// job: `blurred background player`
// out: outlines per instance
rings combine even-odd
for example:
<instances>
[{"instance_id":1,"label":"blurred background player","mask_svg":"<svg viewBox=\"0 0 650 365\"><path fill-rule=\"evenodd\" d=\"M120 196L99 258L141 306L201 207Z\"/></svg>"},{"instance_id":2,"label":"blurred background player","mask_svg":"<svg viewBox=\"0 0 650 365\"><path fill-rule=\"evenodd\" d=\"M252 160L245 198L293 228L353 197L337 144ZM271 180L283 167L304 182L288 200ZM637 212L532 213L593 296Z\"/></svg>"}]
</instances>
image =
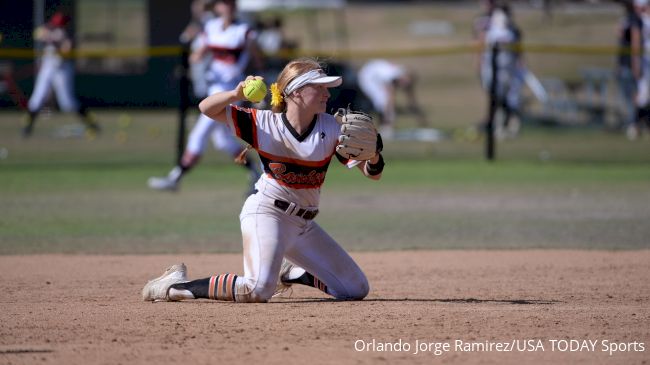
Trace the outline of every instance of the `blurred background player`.
<instances>
[{"instance_id":1,"label":"blurred background player","mask_svg":"<svg viewBox=\"0 0 650 365\"><path fill-rule=\"evenodd\" d=\"M74 63L70 56L73 44L65 28L70 19L61 12L56 12L47 23L37 28L35 32L35 41L43 43L43 53L33 92L28 103L28 114L22 134L25 138L31 136L37 117L43 106L51 90L55 93L59 107L63 112L77 112L86 126L86 135L92 139L99 132L99 128L91 114L89 114L85 105L80 104L74 94Z\"/></svg>"},{"instance_id":2,"label":"blurred background player","mask_svg":"<svg viewBox=\"0 0 650 365\"><path fill-rule=\"evenodd\" d=\"M636 126L637 110L635 104L635 99L637 91L638 76L641 72L640 59L637 57L633 57L633 53L637 54L640 52L641 42L642 22L636 10L634 3L635 0L621 0L620 2L625 11L620 27L618 40L619 46L619 52L617 58L617 64L616 73L623 109L624 128L629 139L636 139Z\"/></svg>"},{"instance_id":3,"label":"blurred background player","mask_svg":"<svg viewBox=\"0 0 650 365\"><path fill-rule=\"evenodd\" d=\"M496 90L497 108L503 111L503 117L499 124L495 121L497 135L503 136L502 134L505 128L513 135L518 132L520 123L520 115L521 94L526 70L519 47L522 40L521 30L515 24L509 7L504 5L493 7L492 12L489 18L488 26L478 43L483 46L480 58L480 75L482 87L489 95L493 79L492 59L494 46L499 45L497 60ZM511 121L512 116L516 116L515 121Z\"/></svg>"},{"instance_id":4,"label":"blurred background player","mask_svg":"<svg viewBox=\"0 0 650 365\"><path fill-rule=\"evenodd\" d=\"M200 36L203 31L205 24L210 20L215 18L215 14L206 0L194 0L191 4L191 19L179 37L179 41L184 45L188 46L192 54L202 47L204 38ZM202 59L189 63L189 70L194 96L200 99L205 98L208 94L208 82L206 76L206 72L208 69L212 58L207 52Z\"/></svg>"},{"instance_id":5,"label":"blurred background player","mask_svg":"<svg viewBox=\"0 0 650 365\"><path fill-rule=\"evenodd\" d=\"M190 56L190 64L200 64L207 54L211 59L204 76L208 83L208 95L234 89L244 78L244 73L249 62L253 58L257 68L261 68L261 62L259 52L255 46L254 35L248 24L239 21L236 17L236 0L218 0L209 2L208 6L213 10L217 17L206 22L195 49ZM150 188L158 190L176 191L183 176L198 164L205 150L208 138L211 139L216 149L226 152L236 160L241 160L241 155L246 153L244 148L241 144L230 132L225 124L216 122L201 113L189 136L187 145L179 165L175 166L165 177L152 177L147 181ZM253 185L260 173L258 164L244 157L243 164L249 171L249 192L253 191Z\"/></svg>"},{"instance_id":6,"label":"blurred background player","mask_svg":"<svg viewBox=\"0 0 650 365\"><path fill-rule=\"evenodd\" d=\"M650 16L648 0L634 0L634 13L638 20L637 26L631 27L630 36L630 63L633 77L636 81L636 95L633 101L635 109L634 117L626 128L626 135L628 139L633 140L638 137L644 124L650 125L650 114L648 105L650 100Z\"/></svg>"},{"instance_id":7,"label":"blurred background player","mask_svg":"<svg viewBox=\"0 0 650 365\"><path fill-rule=\"evenodd\" d=\"M387 139L392 138L394 134L396 111L396 101L397 91L401 90L405 93L408 104L407 111L415 114L417 118L418 127L428 127L429 123L425 114L419 106L414 90L416 79L416 75L404 66L381 59L375 59L369 61L361 67L358 73L358 83L360 88L372 103L374 108L380 117L380 133Z\"/></svg>"}]
</instances>

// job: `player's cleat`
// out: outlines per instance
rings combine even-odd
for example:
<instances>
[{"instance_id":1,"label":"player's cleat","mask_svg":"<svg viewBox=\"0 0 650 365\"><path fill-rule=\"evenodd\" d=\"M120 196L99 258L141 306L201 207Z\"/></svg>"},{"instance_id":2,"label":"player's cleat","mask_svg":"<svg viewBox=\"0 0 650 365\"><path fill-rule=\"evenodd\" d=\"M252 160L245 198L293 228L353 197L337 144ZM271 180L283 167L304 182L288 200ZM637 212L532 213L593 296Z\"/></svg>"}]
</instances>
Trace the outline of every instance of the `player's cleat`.
<instances>
[{"instance_id":1,"label":"player's cleat","mask_svg":"<svg viewBox=\"0 0 650 365\"><path fill-rule=\"evenodd\" d=\"M146 284L142 290L142 296L144 301L170 301L168 294L169 287L174 284L188 282L187 275L187 266L182 262L181 264L176 264L166 269L166 271L159 277L151 280Z\"/></svg>"},{"instance_id":2,"label":"player's cleat","mask_svg":"<svg viewBox=\"0 0 650 365\"><path fill-rule=\"evenodd\" d=\"M178 188L178 182L170 179L167 177L150 177L148 180L148 186L152 189L157 190L172 191L176 191Z\"/></svg>"},{"instance_id":3,"label":"player's cleat","mask_svg":"<svg viewBox=\"0 0 650 365\"><path fill-rule=\"evenodd\" d=\"M303 275L306 271L302 268L296 265L287 259L283 259L282 265L280 271L278 281L275 292L273 297L281 296L282 295L291 289L292 285L291 281L297 279Z\"/></svg>"},{"instance_id":4,"label":"player's cleat","mask_svg":"<svg viewBox=\"0 0 650 365\"><path fill-rule=\"evenodd\" d=\"M274 297L283 295L286 292L291 289L292 284L288 282L289 278L288 279L289 274L295 265L289 261L285 259L283 260L275 292L273 296Z\"/></svg>"},{"instance_id":5,"label":"player's cleat","mask_svg":"<svg viewBox=\"0 0 650 365\"><path fill-rule=\"evenodd\" d=\"M176 165L169 173L166 177L150 177L148 180L148 185L151 189L158 190L170 191L174 191L178 190L181 176L182 176L182 169Z\"/></svg>"}]
</instances>

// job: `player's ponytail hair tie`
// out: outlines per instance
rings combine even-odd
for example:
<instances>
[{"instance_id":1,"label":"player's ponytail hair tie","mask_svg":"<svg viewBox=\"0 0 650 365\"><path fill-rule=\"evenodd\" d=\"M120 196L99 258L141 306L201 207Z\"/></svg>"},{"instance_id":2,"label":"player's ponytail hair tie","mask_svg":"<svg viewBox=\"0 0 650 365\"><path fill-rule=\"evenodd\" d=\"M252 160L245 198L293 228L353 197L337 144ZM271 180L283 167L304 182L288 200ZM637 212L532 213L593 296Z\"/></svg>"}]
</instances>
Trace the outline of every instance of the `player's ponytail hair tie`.
<instances>
[{"instance_id":1,"label":"player's ponytail hair tie","mask_svg":"<svg viewBox=\"0 0 650 365\"><path fill-rule=\"evenodd\" d=\"M271 106L273 107L277 107L281 105L284 99L280 90L277 84L278 83L272 83L270 87L271 91Z\"/></svg>"}]
</instances>

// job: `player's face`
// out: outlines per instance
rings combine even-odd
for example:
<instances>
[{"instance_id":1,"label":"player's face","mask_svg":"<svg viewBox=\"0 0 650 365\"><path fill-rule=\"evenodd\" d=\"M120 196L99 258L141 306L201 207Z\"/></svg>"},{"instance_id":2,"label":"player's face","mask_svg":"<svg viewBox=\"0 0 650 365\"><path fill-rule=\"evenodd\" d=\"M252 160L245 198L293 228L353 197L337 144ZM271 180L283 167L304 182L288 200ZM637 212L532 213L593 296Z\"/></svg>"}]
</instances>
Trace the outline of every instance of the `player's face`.
<instances>
[{"instance_id":1,"label":"player's face","mask_svg":"<svg viewBox=\"0 0 650 365\"><path fill-rule=\"evenodd\" d=\"M326 86L315 84L309 84L302 88L300 92L301 97L305 106L306 107L313 110L316 113L321 113L326 111L326 105L330 95L328 88Z\"/></svg>"}]
</instances>

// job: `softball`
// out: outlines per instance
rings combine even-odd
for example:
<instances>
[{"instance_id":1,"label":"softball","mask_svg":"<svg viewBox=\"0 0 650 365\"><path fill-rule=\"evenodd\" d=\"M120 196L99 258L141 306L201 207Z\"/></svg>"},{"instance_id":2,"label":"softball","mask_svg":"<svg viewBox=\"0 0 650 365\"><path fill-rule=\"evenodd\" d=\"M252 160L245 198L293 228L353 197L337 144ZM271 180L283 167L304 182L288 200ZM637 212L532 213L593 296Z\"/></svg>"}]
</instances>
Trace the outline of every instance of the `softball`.
<instances>
[{"instance_id":1,"label":"softball","mask_svg":"<svg viewBox=\"0 0 650 365\"><path fill-rule=\"evenodd\" d=\"M259 79L252 79L247 81L243 90L244 95L246 99L254 103L259 102L264 99L267 93L267 87L263 80Z\"/></svg>"}]
</instances>

